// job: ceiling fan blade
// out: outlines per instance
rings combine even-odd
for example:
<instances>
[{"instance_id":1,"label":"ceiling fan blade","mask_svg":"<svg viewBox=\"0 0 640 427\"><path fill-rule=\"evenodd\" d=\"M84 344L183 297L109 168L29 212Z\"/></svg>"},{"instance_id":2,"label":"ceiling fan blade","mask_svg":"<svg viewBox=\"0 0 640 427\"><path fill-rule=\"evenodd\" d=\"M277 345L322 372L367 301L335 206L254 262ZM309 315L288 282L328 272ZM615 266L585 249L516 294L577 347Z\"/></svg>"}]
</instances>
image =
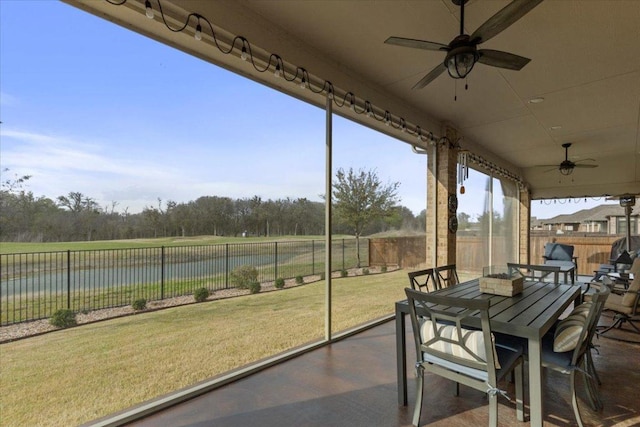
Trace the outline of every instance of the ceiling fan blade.
<instances>
[{"instance_id":1,"label":"ceiling fan blade","mask_svg":"<svg viewBox=\"0 0 640 427\"><path fill-rule=\"evenodd\" d=\"M538 5L543 0L513 0L512 2L499 11L478 28L470 37L471 41L477 44L485 42L498 34L507 28L521 18L527 13Z\"/></svg>"},{"instance_id":2,"label":"ceiling fan blade","mask_svg":"<svg viewBox=\"0 0 640 427\"><path fill-rule=\"evenodd\" d=\"M594 164L575 164L574 167L577 168L594 168L599 166L595 164Z\"/></svg>"},{"instance_id":3,"label":"ceiling fan blade","mask_svg":"<svg viewBox=\"0 0 640 427\"><path fill-rule=\"evenodd\" d=\"M426 75L418 82L411 89L420 89L424 87L437 78L441 74L447 69L443 62Z\"/></svg>"},{"instance_id":4,"label":"ceiling fan blade","mask_svg":"<svg viewBox=\"0 0 640 427\"><path fill-rule=\"evenodd\" d=\"M530 59L521 56L506 52L487 49L481 49L477 51L479 56L478 62L488 65L505 69L518 70L522 69L526 64L530 62Z\"/></svg>"},{"instance_id":5,"label":"ceiling fan blade","mask_svg":"<svg viewBox=\"0 0 640 427\"><path fill-rule=\"evenodd\" d=\"M406 47L426 50L445 51L449 51L449 46L441 43L413 39L397 37L390 37L383 43Z\"/></svg>"}]
</instances>

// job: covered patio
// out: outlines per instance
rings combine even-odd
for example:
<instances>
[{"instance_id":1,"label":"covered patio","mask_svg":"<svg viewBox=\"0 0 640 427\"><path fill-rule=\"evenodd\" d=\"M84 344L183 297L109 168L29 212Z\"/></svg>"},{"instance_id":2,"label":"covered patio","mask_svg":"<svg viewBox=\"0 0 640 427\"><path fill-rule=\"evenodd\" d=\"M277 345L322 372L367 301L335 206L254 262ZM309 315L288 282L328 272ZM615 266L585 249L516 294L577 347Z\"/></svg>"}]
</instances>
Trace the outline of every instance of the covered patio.
<instances>
[{"instance_id":1,"label":"covered patio","mask_svg":"<svg viewBox=\"0 0 640 427\"><path fill-rule=\"evenodd\" d=\"M460 7L448 0L419 2L407 1L282 1L104 0L64 0L74 6L326 110L326 195L331 193L332 157L332 118L335 114L390 136L428 158L425 201L427 229L424 265L456 264L457 209L467 167L501 182L510 208L506 248L494 248L508 258L489 255L489 261L531 263L530 233L530 205L537 199L600 197L639 193L640 93L640 56L632 53L638 51L640 8L635 1L518 1L513 3L532 8L478 48L506 51L532 60L518 71L477 63L466 79L453 79L445 72L419 89L411 89L444 60L444 52L429 52L384 43L391 36L448 43L462 31L471 34L510 2L504 0L466 1L463 26ZM391 322L336 342L331 325L331 279L327 281L324 346L176 406L138 422L149 425L410 425L410 408L396 406L394 334ZM590 413L585 408L585 418L595 425L632 425L639 422L630 388L637 384L638 367L633 346L606 341L595 359L603 378L604 413ZM454 399L445 384L427 395L424 421L444 425L483 424L487 410L483 396L469 391L471 398ZM564 399L565 378L548 373L544 421L549 425L574 425L570 405ZM501 423L517 426L513 411L501 407ZM560 167L564 160L598 166L589 168ZM327 239L331 238L331 198L327 197ZM103 425L122 423L122 417L103 421ZM424 171L416 171L416 179L424 179Z\"/></svg>"},{"instance_id":2,"label":"covered patio","mask_svg":"<svg viewBox=\"0 0 640 427\"><path fill-rule=\"evenodd\" d=\"M243 425L280 426L286 425L309 426L411 426L412 403L407 407L397 406L395 373L394 332L393 322L387 322L373 328L317 349L211 392L128 424L132 426L236 426ZM594 354L597 368L602 378L601 390L605 409L600 413L593 411L584 400L581 405L584 422L593 426L632 426L640 423L640 412L637 408L635 390L640 378L640 370L631 368L630 364L637 364L637 346L603 338L597 341L599 354ZM484 425L489 415L485 394L464 387L459 397L453 397L453 384L431 374L425 381L425 401L423 405L423 423L436 426L470 426ZM561 427L576 425L570 403L567 377L549 370L545 384L546 410L545 425ZM501 399L499 405L500 425L510 426L529 425L527 416L524 423L516 420L515 405ZM415 376L409 371L409 401L413 402L415 395ZM411 366L414 359L412 344L409 343L407 363ZM508 384L508 391L513 395L513 384ZM407 342L413 339L407 334Z\"/></svg>"}]
</instances>

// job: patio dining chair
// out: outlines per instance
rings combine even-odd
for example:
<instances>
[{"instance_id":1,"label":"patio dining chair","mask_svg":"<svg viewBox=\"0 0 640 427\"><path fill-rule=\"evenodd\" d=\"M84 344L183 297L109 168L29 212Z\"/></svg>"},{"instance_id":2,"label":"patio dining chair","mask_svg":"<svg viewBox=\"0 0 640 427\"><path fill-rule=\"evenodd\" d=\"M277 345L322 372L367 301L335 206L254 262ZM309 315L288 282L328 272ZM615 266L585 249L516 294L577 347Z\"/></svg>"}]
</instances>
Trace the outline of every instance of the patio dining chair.
<instances>
[{"instance_id":1,"label":"patio dining chair","mask_svg":"<svg viewBox=\"0 0 640 427\"><path fill-rule=\"evenodd\" d=\"M511 275L515 274L523 277L527 280L536 281L547 281L551 280L555 283L559 283L560 266L523 264L513 263L507 263L508 272Z\"/></svg>"},{"instance_id":2,"label":"patio dining chair","mask_svg":"<svg viewBox=\"0 0 640 427\"><path fill-rule=\"evenodd\" d=\"M597 332L598 336L604 336L622 341L630 341L628 340L614 337L606 334L613 329L622 329L624 325L630 326L633 333L640 334L640 328L634 323L640 320L635 317L638 313L638 307L640 299L640 274L636 274L627 289L615 288L615 292L612 292L604 306L604 309L614 313L613 322L611 325L600 327ZM600 288L608 288L609 286L602 285ZM598 284L592 284L592 286L598 286Z\"/></svg>"},{"instance_id":3,"label":"patio dining chair","mask_svg":"<svg viewBox=\"0 0 640 427\"><path fill-rule=\"evenodd\" d=\"M439 284L435 276L434 268L430 268L428 269L421 270L410 272L408 272L408 276L410 284L412 289L423 292L428 292L440 289Z\"/></svg>"},{"instance_id":4,"label":"patio dining chair","mask_svg":"<svg viewBox=\"0 0 640 427\"><path fill-rule=\"evenodd\" d=\"M439 284L439 288L443 288L454 285L460 283L458 275L456 269L456 264L452 264L448 265L442 266L435 268L436 278Z\"/></svg>"},{"instance_id":5,"label":"patio dining chair","mask_svg":"<svg viewBox=\"0 0 640 427\"><path fill-rule=\"evenodd\" d=\"M579 409L576 388L576 373L580 372L583 376L587 396L594 410L600 410L603 406L599 396L598 388L596 382L597 375L590 354L592 346L592 340L601 314L611 290L604 285L595 293L591 295L591 300L576 307L569 316L559 321L542 339L542 363L544 367L569 376L571 399L575 417L579 426L584 427Z\"/></svg>"},{"instance_id":6,"label":"patio dining chair","mask_svg":"<svg viewBox=\"0 0 640 427\"><path fill-rule=\"evenodd\" d=\"M574 253L574 246L554 242L545 244L543 257L545 265L554 266L573 266L576 270L576 276L577 274L577 257L573 255Z\"/></svg>"},{"instance_id":7,"label":"patio dining chair","mask_svg":"<svg viewBox=\"0 0 640 427\"><path fill-rule=\"evenodd\" d=\"M517 417L519 421L524 421L523 382L523 362L522 351L517 351L494 345L488 312L490 301L486 299L475 300L443 296L430 293L425 293L406 288L416 350L417 389L413 420L413 426L419 426L423 396L424 374L429 372L478 390L487 393L489 402L489 426L497 426L498 414L498 395L506 396L506 392L498 388L498 382L504 379L510 372L515 371L515 390ZM468 327L470 322L475 324L476 330ZM481 329L477 329L479 312Z\"/></svg>"}]
</instances>

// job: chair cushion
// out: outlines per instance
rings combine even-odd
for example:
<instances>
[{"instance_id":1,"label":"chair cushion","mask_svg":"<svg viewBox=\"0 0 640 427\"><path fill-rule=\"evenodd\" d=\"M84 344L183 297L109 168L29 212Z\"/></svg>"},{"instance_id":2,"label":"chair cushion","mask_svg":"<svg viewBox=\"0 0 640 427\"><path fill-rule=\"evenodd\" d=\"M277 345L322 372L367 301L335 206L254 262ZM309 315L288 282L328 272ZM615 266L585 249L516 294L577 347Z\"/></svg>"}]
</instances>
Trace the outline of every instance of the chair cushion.
<instances>
[{"instance_id":1,"label":"chair cushion","mask_svg":"<svg viewBox=\"0 0 640 427\"><path fill-rule=\"evenodd\" d=\"M554 351L554 341L553 336L546 334L548 335L543 336L541 345L542 349L542 362L544 366L553 367L562 369L571 366L573 351L558 352Z\"/></svg>"},{"instance_id":2,"label":"chair cushion","mask_svg":"<svg viewBox=\"0 0 640 427\"><path fill-rule=\"evenodd\" d=\"M634 255L632 255L633 261L633 263L629 271L629 273L634 274L634 277L636 274L640 274L640 258L637 257L637 254L634 253Z\"/></svg>"},{"instance_id":3,"label":"chair cushion","mask_svg":"<svg viewBox=\"0 0 640 427\"><path fill-rule=\"evenodd\" d=\"M630 294L625 294L624 296L613 293L611 293L605 303L605 308L621 313L629 315L633 315L633 305L627 305L623 304L623 299Z\"/></svg>"},{"instance_id":4,"label":"chair cushion","mask_svg":"<svg viewBox=\"0 0 640 427\"><path fill-rule=\"evenodd\" d=\"M637 297L637 293L640 289L640 275L634 275L634 279L629 286L628 290L633 292L626 292L623 297L621 303L624 306L632 307Z\"/></svg>"},{"instance_id":5,"label":"chair cushion","mask_svg":"<svg viewBox=\"0 0 640 427\"><path fill-rule=\"evenodd\" d=\"M424 362L432 363L463 374L475 378L480 379L487 382L489 378L487 371L472 368L459 365L452 362L424 352L423 357ZM499 381L503 379L511 370L510 368L514 365L523 352L517 351L497 346L495 349L497 356L496 360L500 359L505 369L497 368L496 373L496 379Z\"/></svg>"},{"instance_id":6,"label":"chair cushion","mask_svg":"<svg viewBox=\"0 0 640 427\"><path fill-rule=\"evenodd\" d=\"M544 258L551 260L568 261L572 261L573 258L574 246L561 244L557 243L545 243L545 249Z\"/></svg>"},{"instance_id":7,"label":"chair cushion","mask_svg":"<svg viewBox=\"0 0 640 427\"><path fill-rule=\"evenodd\" d=\"M585 326L586 316L580 313L570 315L566 318L558 322L554 336L553 351L558 352L566 352L575 349L577 345L581 334Z\"/></svg>"},{"instance_id":8,"label":"chair cushion","mask_svg":"<svg viewBox=\"0 0 640 427\"><path fill-rule=\"evenodd\" d=\"M476 362L478 361L474 354L483 361L486 361L486 356L483 332L480 330L474 330L461 328L461 332L463 336L462 340L468 348L473 354L461 346L456 344L442 341L437 341L428 346L431 349L452 355L467 360ZM441 337L453 340L459 340L456 326L437 323L438 332ZM421 334L423 343L426 343L434 338L434 332L431 320L426 320L421 327ZM496 351L495 340L492 344L494 355L494 363L496 370L501 368Z\"/></svg>"},{"instance_id":9,"label":"chair cushion","mask_svg":"<svg viewBox=\"0 0 640 427\"><path fill-rule=\"evenodd\" d=\"M578 314L582 316L586 319L589 313L590 308L591 310L592 303L591 301L587 301L574 308L570 314L571 315L573 315Z\"/></svg>"}]
</instances>

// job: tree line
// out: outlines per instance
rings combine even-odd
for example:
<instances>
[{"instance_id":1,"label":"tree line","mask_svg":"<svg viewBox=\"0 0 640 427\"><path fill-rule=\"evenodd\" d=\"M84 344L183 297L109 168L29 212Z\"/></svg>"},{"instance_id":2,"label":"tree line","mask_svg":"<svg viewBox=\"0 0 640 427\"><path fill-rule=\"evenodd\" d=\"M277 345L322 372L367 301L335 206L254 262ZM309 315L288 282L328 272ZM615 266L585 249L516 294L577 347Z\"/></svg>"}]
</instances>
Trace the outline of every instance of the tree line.
<instances>
[{"instance_id":1,"label":"tree line","mask_svg":"<svg viewBox=\"0 0 640 427\"><path fill-rule=\"evenodd\" d=\"M118 203L114 202L109 206L101 206L91 197L79 192L71 192L53 199L43 196L37 197L23 187L31 176L23 176L2 182L0 193L0 241L31 242L82 241L207 235L234 236L250 235L255 236L324 235L324 203L311 201L305 198L265 200L258 196L240 199L216 196L203 196L193 201L183 203L157 198L157 206L147 206L139 213L128 213L128 209L117 211ZM425 231L425 211L416 216L406 207L396 205L386 210L384 216L375 217L356 230L350 219L340 215L335 215L334 232L340 234L360 234L367 235L394 229Z\"/></svg>"}]
</instances>

